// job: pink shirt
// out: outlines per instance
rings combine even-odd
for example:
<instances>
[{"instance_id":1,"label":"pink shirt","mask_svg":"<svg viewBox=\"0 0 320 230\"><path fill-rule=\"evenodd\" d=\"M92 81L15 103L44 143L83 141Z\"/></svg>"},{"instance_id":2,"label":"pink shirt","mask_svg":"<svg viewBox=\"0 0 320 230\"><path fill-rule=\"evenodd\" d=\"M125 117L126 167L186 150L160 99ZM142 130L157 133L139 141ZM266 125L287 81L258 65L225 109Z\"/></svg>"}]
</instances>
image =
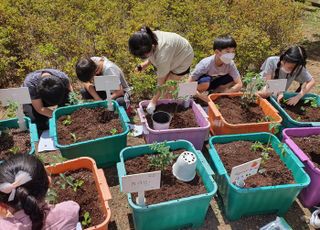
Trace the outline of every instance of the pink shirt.
<instances>
[{"instance_id":1,"label":"pink shirt","mask_svg":"<svg viewBox=\"0 0 320 230\"><path fill-rule=\"evenodd\" d=\"M65 201L67 202L62 202L53 206L54 205L49 205L50 210L47 214L43 229L46 230L75 230L76 226L79 221L79 212L80 206L76 202L72 201ZM30 220L29 216L25 214L23 210L20 210L15 213L13 217L0 218L0 223L1 229L14 230L31 230L32 225L32 221Z\"/></svg>"}]
</instances>

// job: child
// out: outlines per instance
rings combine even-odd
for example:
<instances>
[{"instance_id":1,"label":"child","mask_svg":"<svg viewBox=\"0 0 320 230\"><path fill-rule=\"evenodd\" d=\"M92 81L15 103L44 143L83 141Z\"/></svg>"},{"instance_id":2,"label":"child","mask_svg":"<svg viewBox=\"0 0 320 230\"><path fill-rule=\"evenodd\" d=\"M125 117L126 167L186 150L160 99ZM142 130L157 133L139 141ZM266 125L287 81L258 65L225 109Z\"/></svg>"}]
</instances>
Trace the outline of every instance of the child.
<instances>
[{"instance_id":1,"label":"child","mask_svg":"<svg viewBox=\"0 0 320 230\"><path fill-rule=\"evenodd\" d=\"M313 88L315 84L315 80L307 70L306 65L307 54L304 48L300 46L292 46L282 54L280 56L273 56L268 58L263 64L261 68L262 72L261 73L262 77L267 80L274 79L287 79L286 91L289 88L293 81L296 81L301 84L297 91L299 93L295 96L289 99L287 103L289 105L296 105L303 96L307 93ZM259 92L259 95L266 98L270 96L270 93L267 92L265 87L263 90ZM280 93L277 98L278 102L282 99L284 93ZM307 83L303 86L302 88L303 83Z\"/></svg>"},{"instance_id":2,"label":"child","mask_svg":"<svg viewBox=\"0 0 320 230\"><path fill-rule=\"evenodd\" d=\"M36 230L46 229L57 230L67 230L76 229L77 222L79 221L79 205L72 201L66 201L53 206L54 205L49 205L44 201L50 181L43 165L40 160L33 156L26 154L16 154L0 165L0 200L1 206L6 205L11 214L6 217L0 217L0 223L1 229Z\"/></svg>"},{"instance_id":3,"label":"child","mask_svg":"<svg viewBox=\"0 0 320 230\"><path fill-rule=\"evenodd\" d=\"M238 92L242 87L242 83L240 75L235 64L233 60L235 56L235 50L237 46L236 42L232 37L227 35L228 36L220 36L215 39L213 43L213 47L214 55L203 59L197 64L190 77L188 82L196 81L198 82L197 93L197 97L204 101L208 102L207 96L201 93L206 91L227 93L228 92Z\"/></svg>"},{"instance_id":4,"label":"child","mask_svg":"<svg viewBox=\"0 0 320 230\"><path fill-rule=\"evenodd\" d=\"M28 87L32 103L23 106L24 112L26 116L30 117L31 121L36 124L39 131L48 129L48 121L52 114L53 110L48 107L57 105L61 106L65 105L68 101L68 96L72 89L68 76L64 73L58 70L52 69L41 69L28 74L22 86Z\"/></svg>"},{"instance_id":5,"label":"child","mask_svg":"<svg viewBox=\"0 0 320 230\"><path fill-rule=\"evenodd\" d=\"M129 50L133 55L142 59L148 59L137 66L136 71L144 71L150 64L154 65L157 69L157 81L159 86L163 85L168 80L179 80L185 75L189 73L194 55L192 47L186 39L175 33L160 31L153 31L148 27L144 27L140 30L132 35L129 40ZM147 108L148 113L153 113L156 107L156 103L160 96L160 91L155 95L154 95Z\"/></svg>"},{"instance_id":6,"label":"child","mask_svg":"<svg viewBox=\"0 0 320 230\"><path fill-rule=\"evenodd\" d=\"M107 96L105 91L96 91L94 86L92 83L94 76L107 75L114 75L118 77L119 86L119 90L114 90L112 93L111 98L117 101L119 105L124 107L127 109L130 103L129 98L129 87L127 82L121 69L114 63L109 60L105 57L92 57L90 58L82 58L77 62L76 67L76 73L79 80L83 82L84 88L80 91L84 99L105 100Z\"/></svg>"}]
</instances>

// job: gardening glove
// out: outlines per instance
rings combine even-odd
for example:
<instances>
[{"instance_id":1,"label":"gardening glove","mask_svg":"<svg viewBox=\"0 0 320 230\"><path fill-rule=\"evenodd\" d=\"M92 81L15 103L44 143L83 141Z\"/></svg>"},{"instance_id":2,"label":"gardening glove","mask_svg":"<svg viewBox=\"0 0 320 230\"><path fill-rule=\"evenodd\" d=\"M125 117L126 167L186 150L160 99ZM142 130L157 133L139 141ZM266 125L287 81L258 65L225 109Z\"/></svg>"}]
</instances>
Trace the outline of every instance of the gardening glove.
<instances>
[{"instance_id":1,"label":"gardening glove","mask_svg":"<svg viewBox=\"0 0 320 230\"><path fill-rule=\"evenodd\" d=\"M302 97L302 95L301 94L297 94L296 96L290 98L287 103L288 105L295 106L299 101Z\"/></svg>"},{"instance_id":2,"label":"gardening glove","mask_svg":"<svg viewBox=\"0 0 320 230\"><path fill-rule=\"evenodd\" d=\"M153 114L156 108L156 104L154 102L150 101L150 103L148 105L146 111L147 109L148 114Z\"/></svg>"}]
</instances>

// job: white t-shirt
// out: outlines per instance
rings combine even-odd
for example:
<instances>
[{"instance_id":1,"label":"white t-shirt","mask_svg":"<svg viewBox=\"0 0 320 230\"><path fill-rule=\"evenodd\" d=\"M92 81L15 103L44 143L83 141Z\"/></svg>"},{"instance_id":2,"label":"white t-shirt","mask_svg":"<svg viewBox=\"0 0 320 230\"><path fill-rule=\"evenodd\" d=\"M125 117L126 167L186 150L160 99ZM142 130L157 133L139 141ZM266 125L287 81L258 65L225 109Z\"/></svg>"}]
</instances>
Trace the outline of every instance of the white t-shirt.
<instances>
[{"instance_id":1,"label":"white t-shirt","mask_svg":"<svg viewBox=\"0 0 320 230\"><path fill-rule=\"evenodd\" d=\"M179 74L185 72L191 66L194 55L193 49L190 44L186 39L179 35L175 33L159 31L154 31L158 39L158 44L155 50L152 55L148 58L151 63L157 68L157 74L159 78L165 77L168 73L172 72L175 74Z\"/></svg>"}]
</instances>

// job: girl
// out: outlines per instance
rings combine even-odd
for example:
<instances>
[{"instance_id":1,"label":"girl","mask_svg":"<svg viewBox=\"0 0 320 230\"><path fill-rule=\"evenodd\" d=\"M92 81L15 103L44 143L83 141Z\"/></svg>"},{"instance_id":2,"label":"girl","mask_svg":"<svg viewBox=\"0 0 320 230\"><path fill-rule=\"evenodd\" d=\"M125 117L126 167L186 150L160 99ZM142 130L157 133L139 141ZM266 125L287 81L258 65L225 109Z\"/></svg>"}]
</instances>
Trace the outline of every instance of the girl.
<instances>
[{"instance_id":1,"label":"girl","mask_svg":"<svg viewBox=\"0 0 320 230\"><path fill-rule=\"evenodd\" d=\"M67 230L76 229L77 223L79 220L79 205L72 201L68 201L60 203L54 206L48 205L44 200L48 189L50 178L49 178L43 165L40 160L33 156L25 154L16 154L0 165L0 204L6 207L9 213L4 217L0 217L0 223L1 229L36 230L48 229L55 230Z\"/></svg>"},{"instance_id":2,"label":"girl","mask_svg":"<svg viewBox=\"0 0 320 230\"><path fill-rule=\"evenodd\" d=\"M189 73L194 55L192 47L186 39L175 33L160 31L153 31L148 27L143 27L142 29L131 36L128 43L131 54L142 59L147 59L143 63L139 64L136 69L138 71L142 71L146 69L148 65L153 64L157 69L157 77L158 86L163 85L168 80L179 80L183 76ZM153 113L155 109L156 103L160 96L160 92L157 92L151 100L147 108L148 113Z\"/></svg>"},{"instance_id":3,"label":"girl","mask_svg":"<svg viewBox=\"0 0 320 230\"><path fill-rule=\"evenodd\" d=\"M287 50L280 56L273 56L268 58L263 64L261 68L262 71L261 74L266 80L275 79L287 79L286 91L289 88L293 81L297 81L301 85L297 90L298 94L295 96L290 98L287 104L292 106L296 105L303 96L310 91L315 84L315 80L307 70L306 65L307 54L304 48L300 46L292 46ZM267 97L271 95L266 91L266 87L263 90L259 92L259 95L263 97ZM280 93L277 98L278 102L282 99L284 93Z\"/></svg>"}]
</instances>

